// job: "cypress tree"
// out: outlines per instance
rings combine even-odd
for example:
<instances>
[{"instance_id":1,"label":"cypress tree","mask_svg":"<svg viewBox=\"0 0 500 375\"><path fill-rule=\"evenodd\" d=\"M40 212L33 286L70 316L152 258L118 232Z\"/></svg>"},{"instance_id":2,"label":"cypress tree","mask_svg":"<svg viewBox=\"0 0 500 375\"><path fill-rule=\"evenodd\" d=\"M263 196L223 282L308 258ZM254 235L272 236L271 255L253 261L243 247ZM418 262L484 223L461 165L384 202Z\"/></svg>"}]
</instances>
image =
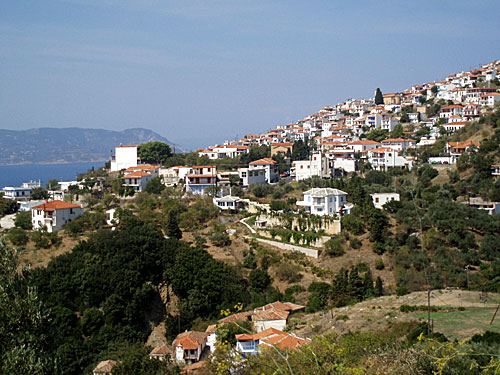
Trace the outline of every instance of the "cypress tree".
<instances>
[{"instance_id":1,"label":"cypress tree","mask_svg":"<svg viewBox=\"0 0 500 375\"><path fill-rule=\"evenodd\" d=\"M383 284L382 280L380 276L378 276L375 283L375 295L378 296L382 296L383 294Z\"/></svg>"},{"instance_id":2,"label":"cypress tree","mask_svg":"<svg viewBox=\"0 0 500 375\"><path fill-rule=\"evenodd\" d=\"M170 238L182 239L182 233L179 227L178 222L177 216L175 213L171 212L167 216L166 235Z\"/></svg>"},{"instance_id":3,"label":"cypress tree","mask_svg":"<svg viewBox=\"0 0 500 375\"><path fill-rule=\"evenodd\" d=\"M377 88L375 94L375 104L377 105L384 104L382 92L381 92L380 88Z\"/></svg>"}]
</instances>

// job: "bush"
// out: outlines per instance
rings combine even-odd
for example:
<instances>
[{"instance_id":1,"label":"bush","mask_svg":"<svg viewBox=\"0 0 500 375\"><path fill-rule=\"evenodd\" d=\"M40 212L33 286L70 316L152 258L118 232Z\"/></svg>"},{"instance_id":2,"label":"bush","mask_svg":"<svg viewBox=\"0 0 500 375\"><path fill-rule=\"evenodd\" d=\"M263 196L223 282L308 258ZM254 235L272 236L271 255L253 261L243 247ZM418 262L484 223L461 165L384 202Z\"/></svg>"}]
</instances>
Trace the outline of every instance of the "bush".
<instances>
[{"instance_id":1,"label":"bush","mask_svg":"<svg viewBox=\"0 0 500 375\"><path fill-rule=\"evenodd\" d=\"M16 228L11 228L8 233L8 238L13 245L20 246L24 246L28 242L29 238L26 232L21 228Z\"/></svg>"},{"instance_id":2,"label":"bush","mask_svg":"<svg viewBox=\"0 0 500 375\"><path fill-rule=\"evenodd\" d=\"M243 267L250 269L254 269L257 267L257 263L255 257L253 253L249 253L243 260Z\"/></svg>"},{"instance_id":3,"label":"bush","mask_svg":"<svg viewBox=\"0 0 500 375\"><path fill-rule=\"evenodd\" d=\"M383 270L385 267L384 263L382 259L378 259L375 264L375 268L378 270Z\"/></svg>"},{"instance_id":4,"label":"bush","mask_svg":"<svg viewBox=\"0 0 500 375\"><path fill-rule=\"evenodd\" d=\"M283 210L287 208L287 203L286 201L278 200L273 200L270 205L270 209L274 211L278 211Z\"/></svg>"},{"instance_id":5,"label":"bush","mask_svg":"<svg viewBox=\"0 0 500 375\"><path fill-rule=\"evenodd\" d=\"M61 239L58 235L57 232L51 232L51 233L40 231L36 231L31 234L31 238L35 244L36 248L49 248L53 246L57 246L61 243Z\"/></svg>"},{"instance_id":6,"label":"bush","mask_svg":"<svg viewBox=\"0 0 500 375\"><path fill-rule=\"evenodd\" d=\"M342 227L353 234L358 235L362 234L364 231L364 227L362 221L360 217L353 214L349 214L351 215L346 215L342 216L341 221Z\"/></svg>"},{"instance_id":7,"label":"bush","mask_svg":"<svg viewBox=\"0 0 500 375\"><path fill-rule=\"evenodd\" d=\"M356 249L360 249L362 246L362 242L357 238L355 237L350 240L350 244L351 248Z\"/></svg>"},{"instance_id":8,"label":"bush","mask_svg":"<svg viewBox=\"0 0 500 375\"><path fill-rule=\"evenodd\" d=\"M32 220L31 211L21 211L16 214L16 215L14 223L17 228L22 228L20 229L28 230L32 229Z\"/></svg>"},{"instance_id":9,"label":"bush","mask_svg":"<svg viewBox=\"0 0 500 375\"><path fill-rule=\"evenodd\" d=\"M292 282L296 282L300 280L302 276L299 271L300 271L300 266L296 265L293 265L287 262L285 262L280 264L277 268L276 273L277 277L282 281Z\"/></svg>"},{"instance_id":10,"label":"bush","mask_svg":"<svg viewBox=\"0 0 500 375\"><path fill-rule=\"evenodd\" d=\"M381 255L384 253L385 253L386 249L384 245L385 244L379 243L381 242L376 242L374 245L373 250L376 254Z\"/></svg>"},{"instance_id":11,"label":"bush","mask_svg":"<svg viewBox=\"0 0 500 375\"><path fill-rule=\"evenodd\" d=\"M344 250L341 242L340 239L336 238L335 239L331 239L326 242L324 246L326 253L331 256L336 257L341 256L344 254Z\"/></svg>"},{"instance_id":12,"label":"bush","mask_svg":"<svg viewBox=\"0 0 500 375\"><path fill-rule=\"evenodd\" d=\"M228 246L232 243L229 237L226 233L216 232L210 236L210 240L215 246L220 247Z\"/></svg>"}]
</instances>

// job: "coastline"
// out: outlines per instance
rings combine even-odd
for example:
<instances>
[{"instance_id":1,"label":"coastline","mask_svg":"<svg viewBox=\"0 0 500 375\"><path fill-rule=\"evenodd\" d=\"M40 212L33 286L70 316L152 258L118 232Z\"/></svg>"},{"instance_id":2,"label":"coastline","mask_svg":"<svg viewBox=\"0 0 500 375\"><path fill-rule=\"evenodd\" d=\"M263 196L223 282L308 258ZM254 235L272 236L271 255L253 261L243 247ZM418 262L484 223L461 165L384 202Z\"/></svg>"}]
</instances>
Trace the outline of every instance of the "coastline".
<instances>
[{"instance_id":1,"label":"coastline","mask_svg":"<svg viewBox=\"0 0 500 375\"><path fill-rule=\"evenodd\" d=\"M62 161L40 162L27 162L8 164L4 164L0 163L0 167L13 166L17 166L38 165L65 165L69 164L90 163L105 163L109 161L109 159L101 159L99 160L91 160L69 161Z\"/></svg>"}]
</instances>

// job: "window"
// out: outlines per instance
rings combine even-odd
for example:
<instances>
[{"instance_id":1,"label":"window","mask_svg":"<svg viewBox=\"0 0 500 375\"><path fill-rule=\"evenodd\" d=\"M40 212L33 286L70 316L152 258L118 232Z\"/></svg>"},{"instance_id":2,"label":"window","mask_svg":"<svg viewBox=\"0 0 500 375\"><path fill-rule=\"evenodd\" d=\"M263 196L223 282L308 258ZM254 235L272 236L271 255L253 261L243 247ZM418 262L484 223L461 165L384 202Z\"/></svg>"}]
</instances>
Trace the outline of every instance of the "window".
<instances>
[{"instance_id":1,"label":"window","mask_svg":"<svg viewBox=\"0 0 500 375\"><path fill-rule=\"evenodd\" d=\"M378 203L379 203L379 198L377 198L379 197L375 198L375 202Z\"/></svg>"}]
</instances>

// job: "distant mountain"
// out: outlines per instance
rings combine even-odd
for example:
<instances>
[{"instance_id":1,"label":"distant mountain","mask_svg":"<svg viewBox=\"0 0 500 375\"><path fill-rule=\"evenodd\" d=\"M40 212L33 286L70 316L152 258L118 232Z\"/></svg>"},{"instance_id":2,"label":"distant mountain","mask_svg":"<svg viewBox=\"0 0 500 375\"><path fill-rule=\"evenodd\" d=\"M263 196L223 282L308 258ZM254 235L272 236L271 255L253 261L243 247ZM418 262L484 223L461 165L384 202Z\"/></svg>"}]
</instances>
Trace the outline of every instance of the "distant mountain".
<instances>
[{"instance_id":1,"label":"distant mountain","mask_svg":"<svg viewBox=\"0 0 500 375\"><path fill-rule=\"evenodd\" d=\"M164 142L174 146L169 140L150 130L141 128L128 129L121 131L114 131L99 129L71 128L38 128L20 131L0 129L0 165L16 164L69 163L82 162L107 161L115 147L121 144L137 144L154 141ZM180 149L176 145L176 150Z\"/></svg>"}]
</instances>

